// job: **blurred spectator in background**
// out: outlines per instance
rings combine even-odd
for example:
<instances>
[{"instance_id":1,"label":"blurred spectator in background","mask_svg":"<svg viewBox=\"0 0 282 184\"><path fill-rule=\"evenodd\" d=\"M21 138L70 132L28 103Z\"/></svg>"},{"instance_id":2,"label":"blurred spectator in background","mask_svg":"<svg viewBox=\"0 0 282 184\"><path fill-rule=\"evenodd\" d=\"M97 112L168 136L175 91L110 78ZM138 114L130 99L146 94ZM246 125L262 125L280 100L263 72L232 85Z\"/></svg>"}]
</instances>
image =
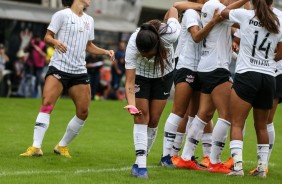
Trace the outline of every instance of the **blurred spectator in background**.
<instances>
[{"instance_id":1,"label":"blurred spectator in background","mask_svg":"<svg viewBox=\"0 0 282 184\"><path fill-rule=\"evenodd\" d=\"M89 54L86 58L86 66L88 75L90 80L91 94L91 100L94 100L99 87L101 76L100 70L104 63L103 58L104 57L92 54Z\"/></svg>"},{"instance_id":2,"label":"blurred spectator in background","mask_svg":"<svg viewBox=\"0 0 282 184\"><path fill-rule=\"evenodd\" d=\"M6 53L4 45L1 42L0 44L0 96L7 96L9 89L9 88L11 85L10 79L9 78L9 74L12 72L8 70L5 70L6 66L6 63L9 62L9 58Z\"/></svg>"},{"instance_id":3,"label":"blurred spectator in background","mask_svg":"<svg viewBox=\"0 0 282 184\"><path fill-rule=\"evenodd\" d=\"M13 81L13 85L16 89L17 90L19 86L21 81L24 77L25 71L25 63L27 55L23 50L19 50L21 51L18 51L17 56L18 59L14 62L14 70Z\"/></svg>"},{"instance_id":4,"label":"blurred spectator in background","mask_svg":"<svg viewBox=\"0 0 282 184\"><path fill-rule=\"evenodd\" d=\"M43 70L44 67L46 63L47 47L45 43L45 42L42 41L39 35L34 35L34 36L29 45L25 48L25 52L29 52L29 56L26 63L30 67L29 69L32 74L36 77L35 87L33 97L41 96L41 94L39 96L38 92L38 88L40 84L41 93L43 93L42 92L44 81L40 80L42 79L41 77Z\"/></svg>"},{"instance_id":5,"label":"blurred spectator in background","mask_svg":"<svg viewBox=\"0 0 282 184\"><path fill-rule=\"evenodd\" d=\"M120 86L121 80L123 76L125 73L125 53L126 45L124 42L120 42L118 48L118 49L115 53L115 59L116 59L111 68L111 72L112 76L111 85L113 93L113 99L118 99L122 100L124 97L120 91Z\"/></svg>"},{"instance_id":6,"label":"blurred spectator in background","mask_svg":"<svg viewBox=\"0 0 282 184\"><path fill-rule=\"evenodd\" d=\"M105 65L100 69L100 74L101 76L99 85L97 93L98 95L95 96L95 99L98 100L102 100L107 99L109 98L109 94L111 90L111 68L109 66Z\"/></svg>"},{"instance_id":7,"label":"blurred spectator in background","mask_svg":"<svg viewBox=\"0 0 282 184\"><path fill-rule=\"evenodd\" d=\"M9 58L5 52L5 48L3 44L1 42L0 44L0 82L1 82L4 75L5 66L6 64L9 60Z\"/></svg>"},{"instance_id":8,"label":"blurred spectator in background","mask_svg":"<svg viewBox=\"0 0 282 184\"><path fill-rule=\"evenodd\" d=\"M42 72L41 77L41 86L44 86L45 82L45 77L48 70L49 66L48 66L55 51L54 47L52 46L48 46L47 44L46 48L46 52L45 65ZM42 88L43 90L43 87Z\"/></svg>"}]
</instances>

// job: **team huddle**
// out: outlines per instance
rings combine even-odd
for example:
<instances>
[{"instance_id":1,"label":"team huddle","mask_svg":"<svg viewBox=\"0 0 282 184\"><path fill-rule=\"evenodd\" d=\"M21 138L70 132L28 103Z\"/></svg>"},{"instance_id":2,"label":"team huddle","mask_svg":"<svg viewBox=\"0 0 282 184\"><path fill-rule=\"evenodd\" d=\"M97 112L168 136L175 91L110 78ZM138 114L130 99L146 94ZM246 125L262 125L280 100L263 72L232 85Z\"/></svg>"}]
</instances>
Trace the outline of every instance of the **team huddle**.
<instances>
[{"instance_id":1,"label":"team huddle","mask_svg":"<svg viewBox=\"0 0 282 184\"><path fill-rule=\"evenodd\" d=\"M155 141L158 129L158 124L170 93L171 88L174 82L175 90L173 106L164 126L163 151L160 164L165 167L173 167L227 174L231 176L244 176L243 163L243 138L245 130L245 122L251 109L253 109L253 117L257 138L257 167L249 173L255 176L266 177L268 170L268 163L272 150L275 138L273 120L277 106L282 97L282 12L273 6L273 0L208 0L192 0L185 2L178 2L166 12L163 21L154 19L143 24L131 35L126 49L125 60L126 77L125 92L128 105L124 107L134 118L133 134L136 159L131 171L131 175L138 178L148 178L147 157ZM67 8L54 14L45 36L45 42L55 47L55 53L51 60L44 85L42 104L34 128L33 145L19 156L43 156L41 145L50 122L50 115L56 103L63 91L67 90L75 105L76 113L69 123L63 137L54 148L54 152L65 157L71 157L67 146L78 134L82 128L88 115L90 100L90 88L85 66L85 50L92 54L107 55L114 61L114 51L100 48L93 44L94 36L94 19L83 12L90 4L90 0L61 0ZM230 130L230 157L226 162L222 162L220 158ZM203 155L201 162L196 161L195 150L200 141L202 141ZM232 58L236 58L235 76L233 81L229 68ZM218 118L214 127L212 120L214 112L218 111ZM173 45L178 40L177 46L175 50ZM185 141L181 156L180 153L182 146ZM181 20L178 15L183 12Z\"/></svg>"},{"instance_id":2,"label":"team huddle","mask_svg":"<svg viewBox=\"0 0 282 184\"><path fill-rule=\"evenodd\" d=\"M228 1L214 0L198 0L191 2L179 2L169 9L161 26L156 26L155 19L144 24L131 36L126 53L126 97L129 105L125 107L134 117L134 143L136 154L136 160L132 167L131 176L142 178L148 178L148 171L146 167L146 159L157 133L158 121L165 105L167 97L163 95L169 90L174 79L175 90L173 108L166 121L164 131L163 152L160 164L166 167L174 167L195 170L205 170L209 172L222 173L232 176L244 176L242 152L245 122L251 109L253 109L254 121L257 137L257 153L258 163L256 168L250 172L253 176L266 177L268 170L268 162L274 142L275 135L274 126L272 122L279 99L282 97L281 74L282 44L282 14L278 9L274 8L272 0L253 0L250 4L249 0ZM224 164L220 158L231 127L230 144L230 157ZM194 153L199 141L202 141L203 149L203 158L201 162L196 161ZM234 81L229 70L232 57L236 59L236 65ZM211 119L216 109L219 117L214 127ZM177 11L184 11L180 26L177 20ZM175 37L179 37L175 53L171 49L171 45L176 41ZM168 56L162 57L163 47L167 48ZM175 65L174 60L176 60L176 71L168 70L168 68ZM181 156L179 153L186 134L184 147Z\"/></svg>"}]
</instances>

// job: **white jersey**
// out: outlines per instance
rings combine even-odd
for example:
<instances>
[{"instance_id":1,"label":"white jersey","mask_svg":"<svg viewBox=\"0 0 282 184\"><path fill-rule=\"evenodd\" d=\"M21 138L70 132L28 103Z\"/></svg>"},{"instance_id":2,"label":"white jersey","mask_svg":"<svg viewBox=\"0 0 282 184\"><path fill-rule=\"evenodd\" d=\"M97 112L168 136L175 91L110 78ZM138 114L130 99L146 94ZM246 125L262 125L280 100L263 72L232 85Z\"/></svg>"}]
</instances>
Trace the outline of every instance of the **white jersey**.
<instances>
[{"instance_id":1,"label":"white jersey","mask_svg":"<svg viewBox=\"0 0 282 184\"><path fill-rule=\"evenodd\" d=\"M229 71L229 65L231 61L232 54L232 50L231 43L232 45L231 32L231 25L234 24L227 20L222 22L215 25L208 35L203 41L203 45L202 49L201 58L198 67L198 72L209 72L214 70L218 68L223 68ZM201 20L204 27L210 22L214 15L214 11L218 8L220 13L226 7L218 1L220 0L210 0L203 5L201 16Z\"/></svg>"},{"instance_id":2,"label":"white jersey","mask_svg":"<svg viewBox=\"0 0 282 184\"><path fill-rule=\"evenodd\" d=\"M184 20L188 17L185 18L186 10L185 13L183 15L181 23L181 29L177 44L174 55L174 58L180 57L179 56L183 49L187 41L187 30L185 24L184 26L185 22Z\"/></svg>"},{"instance_id":3,"label":"white jersey","mask_svg":"<svg viewBox=\"0 0 282 184\"><path fill-rule=\"evenodd\" d=\"M176 68L176 69L185 68L189 69L193 71L197 71L198 64L200 59L200 54L201 50L202 42L196 43L193 39L191 33L188 31L190 27L195 26L197 26L202 27L202 26L199 13L195 10L189 9L184 14L182 21L182 30L186 30L185 35L185 45L181 47L184 47L180 53L178 62Z\"/></svg>"},{"instance_id":4,"label":"white jersey","mask_svg":"<svg viewBox=\"0 0 282 184\"><path fill-rule=\"evenodd\" d=\"M125 68L128 69L136 69L136 75L139 75L148 78L158 78L162 77L161 69L159 65L155 67L155 64L154 57L149 60L145 57L142 57L142 56L138 50L136 44L136 38L140 28L138 28L131 36L128 43L126 50L125 59ZM170 64L171 65L165 65L164 74L165 75L173 71L174 67L174 61L173 57L174 53L173 43L177 40L180 33L181 26L180 25L177 19L173 18L169 18L167 22L168 26L166 32L166 34L162 34L161 36L161 40L168 51L168 57L167 59ZM161 30L167 24L163 24L160 29Z\"/></svg>"},{"instance_id":5,"label":"white jersey","mask_svg":"<svg viewBox=\"0 0 282 184\"><path fill-rule=\"evenodd\" d=\"M237 9L235 10L231 10L229 14L229 19L234 22L240 23L240 37L241 37L239 54L238 55L236 68L235 73L242 73L250 71L258 72L270 75L275 76L276 64L274 60L275 54L274 52L276 48L278 42L282 42L282 31L278 34L274 34L269 32L264 28L260 26L260 22L255 16L254 10ZM282 25L280 25L280 30L282 30Z\"/></svg>"},{"instance_id":6,"label":"white jersey","mask_svg":"<svg viewBox=\"0 0 282 184\"><path fill-rule=\"evenodd\" d=\"M55 38L67 45L67 53L60 54L56 49L51 59L49 66L53 66L59 70L67 73L76 74L87 73L85 59L87 42L94 39L94 22L93 18L85 13L80 17L73 12L70 8L66 8L66 9L56 12L52 17L50 24L47 29L55 33Z\"/></svg>"},{"instance_id":7,"label":"white jersey","mask_svg":"<svg viewBox=\"0 0 282 184\"><path fill-rule=\"evenodd\" d=\"M278 75L282 74L282 60L278 61L276 64L277 70L276 75ZM282 11L279 10L275 8L274 7L273 11L277 16L277 17L282 19ZM281 20L280 23L281 24L282 24ZM280 30L281 31L282 33L282 30Z\"/></svg>"}]
</instances>

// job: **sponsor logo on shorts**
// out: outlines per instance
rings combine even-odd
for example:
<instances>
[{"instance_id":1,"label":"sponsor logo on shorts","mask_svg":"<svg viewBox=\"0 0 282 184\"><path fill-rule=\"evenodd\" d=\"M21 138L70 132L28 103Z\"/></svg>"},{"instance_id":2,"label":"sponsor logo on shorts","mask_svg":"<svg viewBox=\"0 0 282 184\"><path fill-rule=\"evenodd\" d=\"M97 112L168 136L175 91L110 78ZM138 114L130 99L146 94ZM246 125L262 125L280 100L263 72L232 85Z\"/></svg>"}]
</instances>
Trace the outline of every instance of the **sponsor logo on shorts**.
<instances>
[{"instance_id":1,"label":"sponsor logo on shorts","mask_svg":"<svg viewBox=\"0 0 282 184\"><path fill-rule=\"evenodd\" d=\"M165 96L171 94L168 92L164 92L164 94Z\"/></svg>"},{"instance_id":2,"label":"sponsor logo on shorts","mask_svg":"<svg viewBox=\"0 0 282 184\"><path fill-rule=\"evenodd\" d=\"M139 92L140 90L140 85L135 85L135 93Z\"/></svg>"},{"instance_id":3,"label":"sponsor logo on shorts","mask_svg":"<svg viewBox=\"0 0 282 184\"><path fill-rule=\"evenodd\" d=\"M229 82L233 83L234 82L232 77L229 77Z\"/></svg>"},{"instance_id":4,"label":"sponsor logo on shorts","mask_svg":"<svg viewBox=\"0 0 282 184\"><path fill-rule=\"evenodd\" d=\"M58 74L53 74L54 77L60 80L61 78L62 77Z\"/></svg>"},{"instance_id":5,"label":"sponsor logo on shorts","mask_svg":"<svg viewBox=\"0 0 282 184\"><path fill-rule=\"evenodd\" d=\"M86 83L89 83L89 79L88 80L87 78Z\"/></svg>"},{"instance_id":6,"label":"sponsor logo on shorts","mask_svg":"<svg viewBox=\"0 0 282 184\"><path fill-rule=\"evenodd\" d=\"M186 82L191 83L193 83L195 78L195 77L191 75L187 75L186 78Z\"/></svg>"}]
</instances>

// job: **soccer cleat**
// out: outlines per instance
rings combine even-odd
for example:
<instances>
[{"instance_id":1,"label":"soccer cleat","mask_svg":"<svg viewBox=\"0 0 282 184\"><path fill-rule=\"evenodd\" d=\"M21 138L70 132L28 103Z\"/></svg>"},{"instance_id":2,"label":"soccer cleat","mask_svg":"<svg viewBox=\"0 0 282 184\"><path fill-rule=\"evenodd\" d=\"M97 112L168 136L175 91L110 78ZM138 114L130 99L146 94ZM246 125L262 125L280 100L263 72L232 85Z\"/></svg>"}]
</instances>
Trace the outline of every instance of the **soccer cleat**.
<instances>
[{"instance_id":1,"label":"soccer cleat","mask_svg":"<svg viewBox=\"0 0 282 184\"><path fill-rule=\"evenodd\" d=\"M252 170L248 173L252 175L256 170L257 172L257 168L256 168ZM268 173L268 169L267 167L265 171L266 173L267 175Z\"/></svg>"},{"instance_id":2,"label":"soccer cleat","mask_svg":"<svg viewBox=\"0 0 282 184\"><path fill-rule=\"evenodd\" d=\"M174 166L176 166L179 161L181 157L177 156L179 155L175 155L171 157L171 160Z\"/></svg>"},{"instance_id":3,"label":"soccer cleat","mask_svg":"<svg viewBox=\"0 0 282 184\"><path fill-rule=\"evenodd\" d=\"M137 178L148 179L148 172L147 168L138 168L137 171L137 177L136 175Z\"/></svg>"},{"instance_id":4,"label":"soccer cleat","mask_svg":"<svg viewBox=\"0 0 282 184\"><path fill-rule=\"evenodd\" d=\"M228 160L227 160L222 164L224 164L226 168L231 169L234 167L234 162L232 157L229 157Z\"/></svg>"},{"instance_id":5,"label":"soccer cleat","mask_svg":"<svg viewBox=\"0 0 282 184\"><path fill-rule=\"evenodd\" d=\"M56 145L54 149L54 153L58 154L67 158L71 158L71 154L70 156L67 146L62 146Z\"/></svg>"},{"instance_id":6,"label":"soccer cleat","mask_svg":"<svg viewBox=\"0 0 282 184\"><path fill-rule=\"evenodd\" d=\"M160 163L161 166L168 167L174 167L174 166L171 160L171 156L169 155L165 155L167 156L162 157Z\"/></svg>"},{"instance_id":7,"label":"soccer cleat","mask_svg":"<svg viewBox=\"0 0 282 184\"><path fill-rule=\"evenodd\" d=\"M259 177L266 178L267 172L268 174L268 170L266 167L265 171L259 171L256 167L254 170L250 171L250 174L253 176L258 176Z\"/></svg>"},{"instance_id":8,"label":"soccer cleat","mask_svg":"<svg viewBox=\"0 0 282 184\"><path fill-rule=\"evenodd\" d=\"M206 170L200 166L194 158L193 156L191 159L192 160L185 160L180 157L180 158L177 164L176 165L177 168L183 168L193 170Z\"/></svg>"},{"instance_id":9,"label":"soccer cleat","mask_svg":"<svg viewBox=\"0 0 282 184\"><path fill-rule=\"evenodd\" d=\"M254 176L263 177L261 178L266 178L266 174L267 176L266 171L260 171L256 170L250 175Z\"/></svg>"},{"instance_id":10,"label":"soccer cleat","mask_svg":"<svg viewBox=\"0 0 282 184\"><path fill-rule=\"evenodd\" d=\"M208 168L210 161L210 160L209 156L204 156L206 157L203 157L202 161L199 163L200 165L206 168Z\"/></svg>"},{"instance_id":11,"label":"soccer cleat","mask_svg":"<svg viewBox=\"0 0 282 184\"><path fill-rule=\"evenodd\" d=\"M232 171L223 164L224 163L220 163L214 164L210 163L208 167L208 172L217 173L222 173L227 174L231 172Z\"/></svg>"},{"instance_id":12,"label":"soccer cleat","mask_svg":"<svg viewBox=\"0 0 282 184\"><path fill-rule=\"evenodd\" d=\"M137 177L138 173L138 165L137 164L133 164L131 172L131 176Z\"/></svg>"},{"instance_id":13,"label":"soccer cleat","mask_svg":"<svg viewBox=\"0 0 282 184\"><path fill-rule=\"evenodd\" d=\"M238 176L243 177L244 176L244 172L242 168L241 170L233 170L229 173L226 175L231 176Z\"/></svg>"},{"instance_id":14,"label":"soccer cleat","mask_svg":"<svg viewBox=\"0 0 282 184\"><path fill-rule=\"evenodd\" d=\"M20 154L20 156L24 157L39 156L43 156L43 153L41 149L39 148L37 148L32 146L28 148L25 153Z\"/></svg>"}]
</instances>

